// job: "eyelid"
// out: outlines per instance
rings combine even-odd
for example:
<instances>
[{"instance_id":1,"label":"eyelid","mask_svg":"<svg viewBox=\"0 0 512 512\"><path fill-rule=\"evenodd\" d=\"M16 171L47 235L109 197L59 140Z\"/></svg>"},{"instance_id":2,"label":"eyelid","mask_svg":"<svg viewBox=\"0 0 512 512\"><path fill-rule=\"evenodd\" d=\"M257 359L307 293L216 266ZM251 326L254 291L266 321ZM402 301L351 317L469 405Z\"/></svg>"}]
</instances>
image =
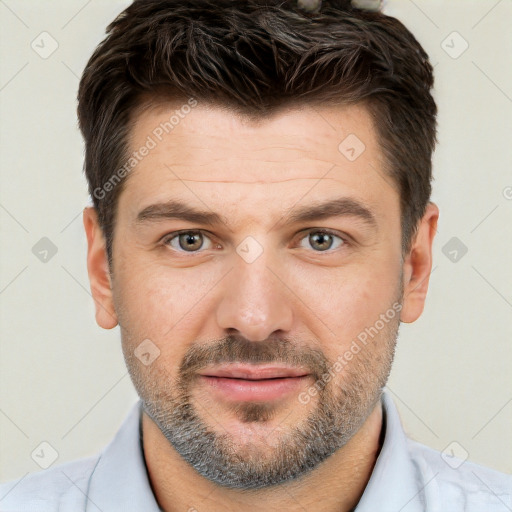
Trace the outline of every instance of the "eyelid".
<instances>
[{"instance_id":1,"label":"eyelid","mask_svg":"<svg viewBox=\"0 0 512 512\"><path fill-rule=\"evenodd\" d=\"M307 237L311 233L317 233L317 232L329 234L339 238L343 242L340 247L333 249L328 249L324 251L312 251L319 254L325 253L329 254L341 248L346 245L350 245L352 241L350 237L344 233L341 233L335 230L327 228L314 227L301 230L298 234L300 237L299 241L301 241ZM165 235L160 239L160 243L168 247L170 246L170 241L182 234L187 233L200 233L205 237L209 239L212 244L216 244L212 238L213 236L209 232L202 229L181 229L183 230L174 231ZM204 250L192 251L179 250L172 247L170 248L178 253L190 255L199 254L205 251Z\"/></svg>"},{"instance_id":2,"label":"eyelid","mask_svg":"<svg viewBox=\"0 0 512 512\"><path fill-rule=\"evenodd\" d=\"M184 229L175 231L168 233L161 238L160 243L167 247L170 247L170 242L173 239L184 233L200 233L204 237L209 239L212 244L215 244L214 240L212 240L212 236L207 231L200 229ZM205 251L204 250L194 251L188 251L175 249L174 247L171 247L173 251L178 253L190 255L199 254Z\"/></svg>"},{"instance_id":3,"label":"eyelid","mask_svg":"<svg viewBox=\"0 0 512 512\"><path fill-rule=\"evenodd\" d=\"M308 228L300 232L300 240L302 240L311 233L324 233L332 235L337 237L343 241L342 246L337 249L340 249L345 245L350 245L352 241L350 237L344 233L341 233L335 230L327 228L314 227L316 228ZM332 250L333 249L328 249L324 251L313 251L318 254L327 253L333 253L336 249Z\"/></svg>"}]
</instances>

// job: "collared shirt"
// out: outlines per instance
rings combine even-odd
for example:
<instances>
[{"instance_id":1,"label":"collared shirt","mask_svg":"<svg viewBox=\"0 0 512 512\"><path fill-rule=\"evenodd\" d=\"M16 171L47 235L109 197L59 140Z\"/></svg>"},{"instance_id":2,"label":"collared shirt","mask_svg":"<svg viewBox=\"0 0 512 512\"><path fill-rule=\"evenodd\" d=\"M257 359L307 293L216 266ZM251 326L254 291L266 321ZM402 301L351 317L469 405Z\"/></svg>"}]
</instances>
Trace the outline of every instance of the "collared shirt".
<instances>
[{"instance_id":1,"label":"collared shirt","mask_svg":"<svg viewBox=\"0 0 512 512\"><path fill-rule=\"evenodd\" d=\"M390 395L385 390L382 396L384 441L369 481L355 511L366 512L512 512L512 476L454 457L451 453L443 454L410 439L405 434L396 408ZM141 422L142 406L139 400L133 407L113 440L99 455L67 463L0 485L0 512L161 512L150 486L141 441Z\"/></svg>"}]
</instances>

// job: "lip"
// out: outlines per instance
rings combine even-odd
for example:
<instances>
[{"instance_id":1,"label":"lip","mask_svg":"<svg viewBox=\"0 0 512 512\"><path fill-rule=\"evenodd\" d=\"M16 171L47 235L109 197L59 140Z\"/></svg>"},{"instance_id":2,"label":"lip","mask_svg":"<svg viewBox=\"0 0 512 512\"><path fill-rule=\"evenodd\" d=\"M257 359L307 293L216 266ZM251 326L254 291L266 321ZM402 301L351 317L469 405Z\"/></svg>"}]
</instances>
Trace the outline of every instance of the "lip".
<instances>
[{"instance_id":1,"label":"lip","mask_svg":"<svg viewBox=\"0 0 512 512\"><path fill-rule=\"evenodd\" d=\"M261 366L236 364L205 370L200 373L201 379L212 393L222 400L248 402L252 401L265 402L286 397L293 392L298 393L304 382L309 377L309 373L303 369L271 365Z\"/></svg>"},{"instance_id":2,"label":"lip","mask_svg":"<svg viewBox=\"0 0 512 512\"><path fill-rule=\"evenodd\" d=\"M237 379L256 380L303 377L309 374L306 370L300 368L296 368L284 366L270 365L259 365L237 364L232 364L214 368L200 372L201 375L209 377L221 377Z\"/></svg>"}]
</instances>

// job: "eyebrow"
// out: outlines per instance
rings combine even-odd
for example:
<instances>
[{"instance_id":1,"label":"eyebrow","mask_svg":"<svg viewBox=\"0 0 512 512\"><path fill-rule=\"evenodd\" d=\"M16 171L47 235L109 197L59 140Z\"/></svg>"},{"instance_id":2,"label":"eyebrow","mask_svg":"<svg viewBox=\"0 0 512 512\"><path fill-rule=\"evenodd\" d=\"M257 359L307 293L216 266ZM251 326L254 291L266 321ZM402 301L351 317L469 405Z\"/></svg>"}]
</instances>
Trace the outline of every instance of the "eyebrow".
<instances>
[{"instance_id":1,"label":"eyebrow","mask_svg":"<svg viewBox=\"0 0 512 512\"><path fill-rule=\"evenodd\" d=\"M333 217L350 216L357 217L373 227L377 227L377 222L374 214L371 209L360 202L356 200L348 198L338 198L326 202L310 205L296 210L296 211L285 218L285 222L296 223L300 223L325 219Z\"/></svg>"},{"instance_id":2,"label":"eyebrow","mask_svg":"<svg viewBox=\"0 0 512 512\"><path fill-rule=\"evenodd\" d=\"M180 219L194 223L198 223L208 225L216 225L225 223L222 217L216 213L197 209L177 200L171 200L164 203L159 203L148 206L138 213L136 221L142 223L149 221L156 221L170 219Z\"/></svg>"},{"instance_id":3,"label":"eyebrow","mask_svg":"<svg viewBox=\"0 0 512 512\"><path fill-rule=\"evenodd\" d=\"M355 199L347 198L340 198L293 209L292 213L284 216L278 221L279 225L290 223L294 224L320 220L335 217L349 216L358 218L372 227L377 227L376 217L370 208ZM164 203L159 203L148 206L139 212L136 219L136 223L141 223L171 219L177 219L210 226L228 224L226 219L215 212L200 210L178 200L171 200Z\"/></svg>"}]
</instances>

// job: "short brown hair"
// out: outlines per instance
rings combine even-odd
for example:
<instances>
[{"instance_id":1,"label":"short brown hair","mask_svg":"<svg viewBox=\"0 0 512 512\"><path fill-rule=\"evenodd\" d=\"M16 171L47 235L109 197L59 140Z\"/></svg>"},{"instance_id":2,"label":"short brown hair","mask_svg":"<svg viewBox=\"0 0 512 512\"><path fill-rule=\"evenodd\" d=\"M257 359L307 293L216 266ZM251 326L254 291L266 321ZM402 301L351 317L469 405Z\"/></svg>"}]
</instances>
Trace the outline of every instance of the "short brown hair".
<instances>
[{"instance_id":1,"label":"short brown hair","mask_svg":"<svg viewBox=\"0 0 512 512\"><path fill-rule=\"evenodd\" d=\"M402 236L402 249L407 251L431 195L431 159L436 140L436 105L432 96L433 72L426 53L416 39L400 21L384 14L353 7L349 0L324 0L320 10L305 13L293 0L136 0L107 27L107 36L97 47L83 73L78 90L78 111L79 125L85 140L85 172L93 200L105 237L110 262L117 201L125 179L118 171L129 156L129 137L135 116L151 97L156 102L169 98L190 98L224 106L251 116L264 117L285 106L296 104L365 104L373 117L380 145L385 157L386 171L400 191Z\"/></svg>"}]
</instances>

